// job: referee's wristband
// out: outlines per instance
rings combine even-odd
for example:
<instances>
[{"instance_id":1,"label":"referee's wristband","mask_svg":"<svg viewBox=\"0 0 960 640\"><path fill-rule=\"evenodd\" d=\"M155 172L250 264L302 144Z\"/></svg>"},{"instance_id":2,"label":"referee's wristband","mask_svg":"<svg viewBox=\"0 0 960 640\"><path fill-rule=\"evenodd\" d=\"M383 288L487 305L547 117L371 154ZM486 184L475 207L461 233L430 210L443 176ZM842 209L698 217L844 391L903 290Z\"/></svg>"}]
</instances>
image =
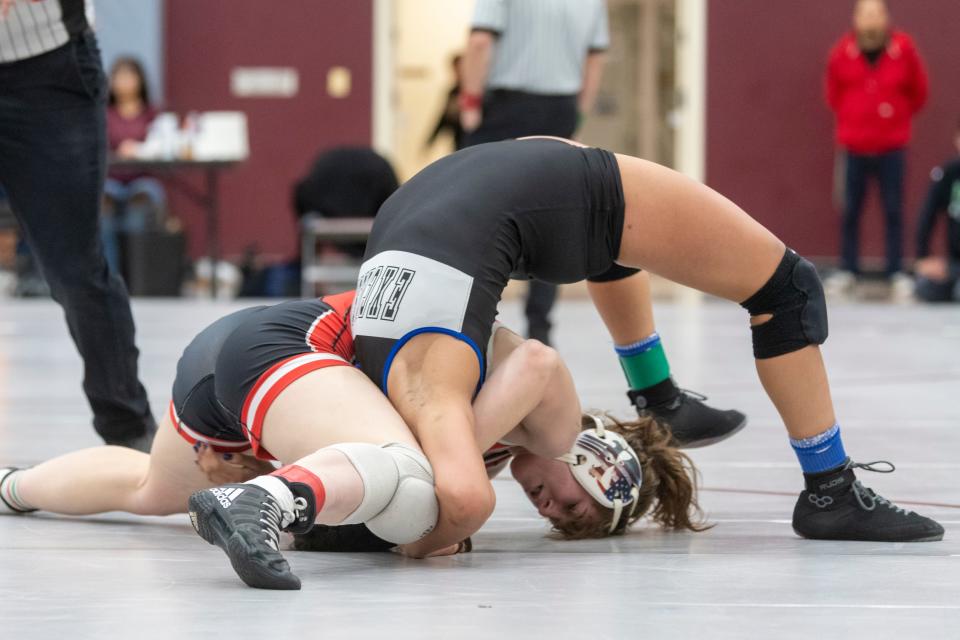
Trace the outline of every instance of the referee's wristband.
<instances>
[{"instance_id":1,"label":"referee's wristband","mask_svg":"<svg viewBox=\"0 0 960 640\"><path fill-rule=\"evenodd\" d=\"M457 100L459 108L463 111L470 111L480 109L482 105L482 96L477 94L473 94L462 92L459 95Z\"/></svg>"}]
</instances>

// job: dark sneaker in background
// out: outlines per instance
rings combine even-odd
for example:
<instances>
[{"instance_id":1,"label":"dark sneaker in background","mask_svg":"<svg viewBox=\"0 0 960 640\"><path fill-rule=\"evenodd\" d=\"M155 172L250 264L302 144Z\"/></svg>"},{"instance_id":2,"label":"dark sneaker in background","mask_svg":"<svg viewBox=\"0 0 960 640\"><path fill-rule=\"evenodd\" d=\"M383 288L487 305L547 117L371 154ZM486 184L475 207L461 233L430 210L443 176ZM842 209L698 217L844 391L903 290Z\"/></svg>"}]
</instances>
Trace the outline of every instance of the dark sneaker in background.
<instances>
[{"instance_id":1,"label":"dark sneaker in background","mask_svg":"<svg viewBox=\"0 0 960 640\"><path fill-rule=\"evenodd\" d=\"M736 410L722 410L711 407L705 403L707 397L700 394L677 387L672 378L668 379L644 390L631 390L626 393L640 416L651 415L670 429L673 435L674 445L680 448L695 448L707 446L724 440L734 435L747 425L747 416Z\"/></svg>"}]
</instances>

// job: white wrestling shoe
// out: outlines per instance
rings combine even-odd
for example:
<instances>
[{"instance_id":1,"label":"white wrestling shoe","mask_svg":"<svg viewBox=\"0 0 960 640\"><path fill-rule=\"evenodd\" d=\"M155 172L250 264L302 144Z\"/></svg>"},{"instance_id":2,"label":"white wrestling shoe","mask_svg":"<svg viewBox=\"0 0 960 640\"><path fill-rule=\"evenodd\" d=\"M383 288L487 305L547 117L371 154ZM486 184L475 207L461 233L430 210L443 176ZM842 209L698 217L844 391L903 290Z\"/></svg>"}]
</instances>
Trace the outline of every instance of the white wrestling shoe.
<instances>
[{"instance_id":1,"label":"white wrestling shoe","mask_svg":"<svg viewBox=\"0 0 960 640\"><path fill-rule=\"evenodd\" d=\"M29 513L37 509L22 508L22 504L18 498L16 490L15 479L11 477L15 472L21 471L21 469L14 467L0 467L0 515L18 514Z\"/></svg>"}]
</instances>

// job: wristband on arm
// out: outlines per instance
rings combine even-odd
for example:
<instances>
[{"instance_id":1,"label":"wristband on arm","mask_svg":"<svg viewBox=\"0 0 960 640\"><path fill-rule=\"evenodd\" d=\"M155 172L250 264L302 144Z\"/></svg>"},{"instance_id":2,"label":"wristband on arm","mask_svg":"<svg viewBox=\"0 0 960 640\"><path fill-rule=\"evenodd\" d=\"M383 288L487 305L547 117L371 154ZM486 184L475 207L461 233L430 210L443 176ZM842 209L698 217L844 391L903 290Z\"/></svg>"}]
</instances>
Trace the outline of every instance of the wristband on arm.
<instances>
[{"instance_id":1,"label":"wristband on arm","mask_svg":"<svg viewBox=\"0 0 960 640\"><path fill-rule=\"evenodd\" d=\"M482 105L482 96L478 94L474 94L463 92L461 92L458 97L457 103L461 111L470 111L480 109Z\"/></svg>"}]
</instances>

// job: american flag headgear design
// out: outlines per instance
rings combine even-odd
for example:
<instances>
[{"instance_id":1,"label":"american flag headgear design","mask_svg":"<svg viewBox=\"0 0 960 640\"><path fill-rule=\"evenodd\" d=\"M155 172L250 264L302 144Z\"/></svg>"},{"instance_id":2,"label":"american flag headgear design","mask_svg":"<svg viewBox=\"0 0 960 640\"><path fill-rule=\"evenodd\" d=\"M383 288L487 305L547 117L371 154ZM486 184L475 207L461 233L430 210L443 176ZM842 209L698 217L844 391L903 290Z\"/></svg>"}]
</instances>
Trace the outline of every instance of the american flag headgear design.
<instances>
[{"instance_id":1,"label":"american flag headgear design","mask_svg":"<svg viewBox=\"0 0 960 640\"><path fill-rule=\"evenodd\" d=\"M610 531L614 532L621 527L621 520L629 519L636 508L643 475L640 461L636 453L620 434L606 430L601 419L594 415L589 415L596 427L581 431L571 451L557 459L569 464L574 477L599 504L614 510Z\"/></svg>"}]
</instances>

